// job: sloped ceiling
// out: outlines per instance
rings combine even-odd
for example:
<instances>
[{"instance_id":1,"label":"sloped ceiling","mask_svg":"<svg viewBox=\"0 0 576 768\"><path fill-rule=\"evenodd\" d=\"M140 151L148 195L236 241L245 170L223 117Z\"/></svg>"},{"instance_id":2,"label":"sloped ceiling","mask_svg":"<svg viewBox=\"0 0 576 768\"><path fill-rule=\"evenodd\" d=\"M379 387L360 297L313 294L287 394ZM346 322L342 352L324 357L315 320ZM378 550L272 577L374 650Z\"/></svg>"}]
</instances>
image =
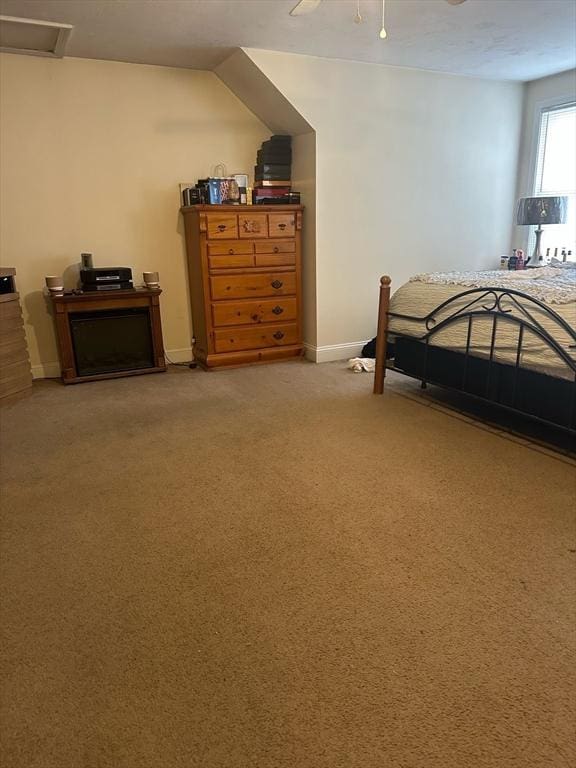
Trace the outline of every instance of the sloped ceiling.
<instances>
[{"instance_id":1,"label":"sloped ceiling","mask_svg":"<svg viewBox=\"0 0 576 768\"><path fill-rule=\"evenodd\" d=\"M313 128L244 51L238 50L215 69L216 74L241 100L251 111L275 133L296 135L310 132Z\"/></svg>"}]
</instances>

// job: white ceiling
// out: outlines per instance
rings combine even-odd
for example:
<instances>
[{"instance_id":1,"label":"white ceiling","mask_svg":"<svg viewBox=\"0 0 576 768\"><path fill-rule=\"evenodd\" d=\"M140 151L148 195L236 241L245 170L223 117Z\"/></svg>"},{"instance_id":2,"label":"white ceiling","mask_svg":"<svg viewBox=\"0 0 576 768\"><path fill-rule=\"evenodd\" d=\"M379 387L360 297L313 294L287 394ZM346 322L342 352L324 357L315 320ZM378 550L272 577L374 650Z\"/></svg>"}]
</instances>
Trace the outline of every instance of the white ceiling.
<instances>
[{"instance_id":1,"label":"white ceiling","mask_svg":"<svg viewBox=\"0 0 576 768\"><path fill-rule=\"evenodd\" d=\"M206 69L216 67L235 47L251 47L376 63L399 65L482 77L528 81L576 67L576 0L468 0L460 6L451 6L444 0L386 0L388 40L379 40L381 0L359 0L364 23L353 24L357 0L324 0L318 10L310 16L290 17L289 12L297 0L0 0L1 14L68 23L75 25L65 55L72 56Z\"/></svg>"}]
</instances>

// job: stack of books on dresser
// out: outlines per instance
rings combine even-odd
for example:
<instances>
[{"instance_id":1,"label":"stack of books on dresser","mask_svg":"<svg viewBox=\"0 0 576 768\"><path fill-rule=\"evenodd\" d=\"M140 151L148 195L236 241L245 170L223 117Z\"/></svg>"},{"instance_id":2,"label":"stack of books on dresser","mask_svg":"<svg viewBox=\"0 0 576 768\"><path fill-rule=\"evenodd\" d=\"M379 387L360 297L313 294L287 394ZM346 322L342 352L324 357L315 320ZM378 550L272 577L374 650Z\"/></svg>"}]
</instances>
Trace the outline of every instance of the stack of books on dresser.
<instances>
[{"instance_id":1,"label":"stack of books on dresser","mask_svg":"<svg viewBox=\"0 0 576 768\"><path fill-rule=\"evenodd\" d=\"M263 142L257 153L257 157L254 176L253 204L281 204L300 203L300 194L292 192L291 183L291 164L292 160L291 137L282 135L274 135L267 141Z\"/></svg>"}]
</instances>

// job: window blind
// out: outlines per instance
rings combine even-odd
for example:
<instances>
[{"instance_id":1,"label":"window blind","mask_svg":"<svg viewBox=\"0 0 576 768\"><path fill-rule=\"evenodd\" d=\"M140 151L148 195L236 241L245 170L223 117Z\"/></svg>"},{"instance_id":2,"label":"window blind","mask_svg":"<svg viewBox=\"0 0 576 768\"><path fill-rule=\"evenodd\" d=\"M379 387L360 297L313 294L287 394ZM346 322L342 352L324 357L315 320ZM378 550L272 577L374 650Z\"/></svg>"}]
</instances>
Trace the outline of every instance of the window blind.
<instances>
[{"instance_id":1,"label":"window blind","mask_svg":"<svg viewBox=\"0 0 576 768\"><path fill-rule=\"evenodd\" d=\"M550 256L561 258L562 250L572 251L571 260L576 260L576 102L556 106L543 110L541 114L536 169L534 181L534 195L564 195L568 197L568 212L566 225L550 225L544 228L542 243L543 252L550 250ZM531 232L529 247L530 253L534 244L534 236Z\"/></svg>"}]
</instances>

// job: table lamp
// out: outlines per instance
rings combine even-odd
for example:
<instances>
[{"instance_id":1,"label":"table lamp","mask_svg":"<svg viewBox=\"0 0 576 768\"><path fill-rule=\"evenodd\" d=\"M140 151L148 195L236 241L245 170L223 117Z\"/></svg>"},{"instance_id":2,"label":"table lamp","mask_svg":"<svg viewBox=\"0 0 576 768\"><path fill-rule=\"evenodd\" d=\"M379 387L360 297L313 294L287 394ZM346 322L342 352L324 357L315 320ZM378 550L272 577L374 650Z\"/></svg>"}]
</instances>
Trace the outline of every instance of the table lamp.
<instances>
[{"instance_id":1,"label":"table lamp","mask_svg":"<svg viewBox=\"0 0 576 768\"><path fill-rule=\"evenodd\" d=\"M536 241L532 258L532 264L543 261L541 250L542 225L555 224L562 224L566 222L568 200L567 196L544 196L540 197L527 197L519 200L517 212L517 225L538 225L535 231Z\"/></svg>"}]
</instances>

